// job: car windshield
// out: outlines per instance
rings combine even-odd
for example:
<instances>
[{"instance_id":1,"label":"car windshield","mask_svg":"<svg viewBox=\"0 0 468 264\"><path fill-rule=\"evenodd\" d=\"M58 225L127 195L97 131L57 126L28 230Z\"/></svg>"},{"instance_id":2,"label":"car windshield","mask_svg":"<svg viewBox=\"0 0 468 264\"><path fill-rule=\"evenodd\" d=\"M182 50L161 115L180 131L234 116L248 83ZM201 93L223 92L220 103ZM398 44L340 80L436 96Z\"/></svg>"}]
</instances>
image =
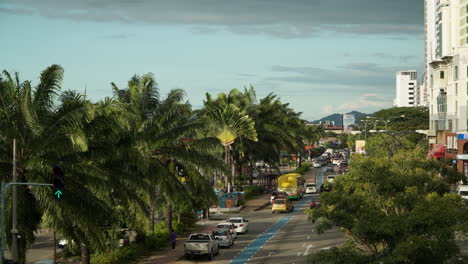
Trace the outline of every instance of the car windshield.
<instances>
[{"instance_id":1,"label":"car windshield","mask_svg":"<svg viewBox=\"0 0 468 264\"><path fill-rule=\"evenodd\" d=\"M212 234L213 232L213 236L227 236L226 231L213 231Z\"/></svg>"},{"instance_id":2,"label":"car windshield","mask_svg":"<svg viewBox=\"0 0 468 264\"><path fill-rule=\"evenodd\" d=\"M196 235L192 235L190 238L190 240L201 241L206 241L210 240L209 236L205 234L194 234Z\"/></svg>"},{"instance_id":3,"label":"car windshield","mask_svg":"<svg viewBox=\"0 0 468 264\"><path fill-rule=\"evenodd\" d=\"M273 203L278 204L285 204L285 200L275 200L275 202Z\"/></svg>"},{"instance_id":4,"label":"car windshield","mask_svg":"<svg viewBox=\"0 0 468 264\"><path fill-rule=\"evenodd\" d=\"M328 176L328 179L333 179L335 177L333 176Z\"/></svg>"},{"instance_id":5,"label":"car windshield","mask_svg":"<svg viewBox=\"0 0 468 264\"><path fill-rule=\"evenodd\" d=\"M240 223L243 221L240 219L229 219L229 222L234 223Z\"/></svg>"},{"instance_id":6,"label":"car windshield","mask_svg":"<svg viewBox=\"0 0 468 264\"><path fill-rule=\"evenodd\" d=\"M468 191L461 191L458 193L462 196L468 196Z\"/></svg>"},{"instance_id":7,"label":"car windshield","mask_svg":"<svg viewBox=\"0 0 468 264\"><path fill-rule=\"evenodd\" d=\"M218 224L218 228L223 228L230 229L231 227L231 225L220 224L219 226Z\"/></svg>"},{"instance_id":8,"label":"car windshield","mask_svg":"<svg viewBox=\"0 0 468 264\"><path fill-rule=\"evenodd\" d=\"M307 184L306 187L315 187L315 184Z\"/></svg>"}]
</instances>

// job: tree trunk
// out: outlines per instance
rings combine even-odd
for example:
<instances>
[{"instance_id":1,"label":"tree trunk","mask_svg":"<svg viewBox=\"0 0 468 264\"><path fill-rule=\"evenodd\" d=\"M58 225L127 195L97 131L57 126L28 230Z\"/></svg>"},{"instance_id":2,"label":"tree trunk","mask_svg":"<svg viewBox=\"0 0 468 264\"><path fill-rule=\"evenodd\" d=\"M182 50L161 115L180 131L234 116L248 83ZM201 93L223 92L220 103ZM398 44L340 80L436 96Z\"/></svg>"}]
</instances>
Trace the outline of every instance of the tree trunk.
<instances>
[{"instance_id":1,"label":"tree trunk","mask_svg":"<svg viewBox=\"0 0 468 264\"><path fill-rule=\"evenodd\" d=\"M170 231L172 228L172 205L169 203L168 202L167 207L165 213L165 220L166 228Z\"/></svg>"},{"instance_id":2,"label":"tree trunk","mask_svg":"<svg viewBox=\"0 0 468 264\"><path fill-rule=\"evenodd\" d=\"M90 264L90 256L89 247L83 243L81 245L81 264Z\"/></svg>"},{"instance_id":3,"label":"tree trunk","mask_svg":"<svg viewBox=\"0 0 468 264\"><path fill-rule=\"evenodd\" d=\"M229 146L227 145L225 145L225 160L226 166L229 166ZM229 175L225 175L224 179L225 187L226 188L228 187L229 179L230 181Z\"/></svg>"}]
</instances>

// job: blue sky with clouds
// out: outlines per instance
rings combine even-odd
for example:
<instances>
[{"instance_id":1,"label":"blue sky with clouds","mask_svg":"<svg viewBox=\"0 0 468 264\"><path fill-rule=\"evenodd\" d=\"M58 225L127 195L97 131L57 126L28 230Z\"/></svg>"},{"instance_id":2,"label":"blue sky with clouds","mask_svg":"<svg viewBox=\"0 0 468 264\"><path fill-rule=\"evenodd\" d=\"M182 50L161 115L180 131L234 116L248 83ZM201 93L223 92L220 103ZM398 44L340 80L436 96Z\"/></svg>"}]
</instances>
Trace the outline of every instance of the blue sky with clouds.
<instances>
[{"instance_id":1,"label":"blue sky with clouds","mask_svg":"<svg viewBox=\"0 0 468 264\"><path fill-rule=\"evenodd\" d=\"M0 0L0 69L19 72L23 80L37 81L40 71L52 64L61 64L65 69L64 88L83 92L87 86L87 94L96 101L112 94L110 82L116 82L118 86L125 87L127 81L133 74L154 73L163 94L174 88L183 88L194 107L201 107L206 92L215 94L250 85L256 88L258 97L262 97L271 92L279 95L284 102L289 102L295 110L303 112L303 118L313 120L335 112L360 111L369 112L392 106L395 90L395 73L400 70L415 69L421 74L423 63L424 38L423 31L423 0L241 0L235 1L213 0L175 0L169 1L147 0L40 0Z\"/></svg>"}]
</instances>

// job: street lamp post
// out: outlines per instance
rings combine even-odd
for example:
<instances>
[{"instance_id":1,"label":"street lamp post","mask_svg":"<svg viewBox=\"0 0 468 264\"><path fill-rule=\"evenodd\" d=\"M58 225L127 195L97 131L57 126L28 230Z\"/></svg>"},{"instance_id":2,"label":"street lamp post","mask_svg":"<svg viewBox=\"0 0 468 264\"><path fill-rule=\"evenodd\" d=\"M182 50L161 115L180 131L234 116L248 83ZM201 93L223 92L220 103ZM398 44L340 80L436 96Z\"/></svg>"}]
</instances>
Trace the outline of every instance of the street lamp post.
<instances>
[{"instance_id":1,"label":"street lamp post","mask_svg":"<svg viewBox=\"0 0 468 264\"><path fill-rule=\"evenodd\" d=\"M384 121L385 123L385 129L387 132L388 128L387 130L388 126L388 122L389 123L391 119L400 118L404 118L405 116L406 115L401 115L399 116L391 117Z\"/></svg>"}]
</instances>

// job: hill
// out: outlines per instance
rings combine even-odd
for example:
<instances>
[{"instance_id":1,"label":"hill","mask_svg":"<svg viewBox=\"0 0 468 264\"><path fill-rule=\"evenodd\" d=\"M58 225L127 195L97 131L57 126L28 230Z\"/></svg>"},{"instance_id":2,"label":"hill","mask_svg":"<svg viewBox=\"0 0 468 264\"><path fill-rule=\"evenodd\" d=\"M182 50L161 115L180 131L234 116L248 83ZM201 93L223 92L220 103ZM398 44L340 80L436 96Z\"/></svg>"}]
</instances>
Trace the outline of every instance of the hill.
<instances>
[{"instance_id":1,"label":"hill","mask_svg":"<svg viewBox=\"0 0 468 264\"><path fill-rule=\"evenodd\" d=\"M310 122L308 123L315 124L321 123L319 122L322 121L322 123L327 120L336 122L335 123L335 126L342 126L342 115L338 113L337 113L330 115L315 121ZM356 123L360 123L360 121L358 120L365 118L368 114L356 111L353 111L346 114L353 114L355 117Z\"/></svg>"}]
</instances>

